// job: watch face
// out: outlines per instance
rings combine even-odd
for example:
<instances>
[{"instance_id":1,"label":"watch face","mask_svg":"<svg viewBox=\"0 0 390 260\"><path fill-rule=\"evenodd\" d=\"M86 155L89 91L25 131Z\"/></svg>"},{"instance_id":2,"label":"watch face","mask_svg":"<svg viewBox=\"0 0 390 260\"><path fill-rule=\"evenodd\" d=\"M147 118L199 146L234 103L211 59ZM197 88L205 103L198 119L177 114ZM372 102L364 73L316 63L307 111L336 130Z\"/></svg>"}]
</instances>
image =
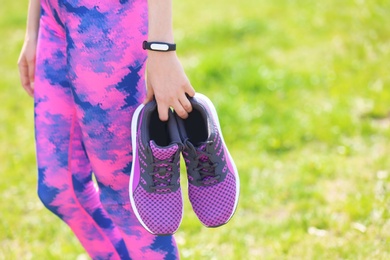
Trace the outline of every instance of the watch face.
<instances>
[{"instance_id":1,"label":"watch face","mask_svg":"<svg viewBox=\"0 0 390 260\"><path fill-rule=\"evenodd\" d=\"M162 51L166 51L170 48L169 47L167 44L157 43L152 43L150 46L151 49L154 50Z\"/></svg>"}]
</instances>

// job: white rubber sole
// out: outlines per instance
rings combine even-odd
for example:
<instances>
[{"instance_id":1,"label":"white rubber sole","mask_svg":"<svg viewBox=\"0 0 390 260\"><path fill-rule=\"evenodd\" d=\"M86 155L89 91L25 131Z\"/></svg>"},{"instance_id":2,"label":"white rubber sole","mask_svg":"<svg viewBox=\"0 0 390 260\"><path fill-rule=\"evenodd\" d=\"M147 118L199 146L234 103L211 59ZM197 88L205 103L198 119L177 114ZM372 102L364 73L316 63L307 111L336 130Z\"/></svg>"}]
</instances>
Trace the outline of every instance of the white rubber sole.
<instances>
[{"instance_id":1,"label":"white rubber sole","mask_svg":"<svg viewBox=\"0 0 390 260\"><path fill-rule=\"evenodd\" d=\"M132 159L133 157L130 176L129 189L129 195L131 206L136 217L143 227L150 233L156 235L156 234L151 231L146 225L143 221L135 205L135 201L133 195L133 191L134 175L135 165L134 161L137 157L137 148L136 144L137 136L137 124L140 113L144 107L144 103L138 106L133 115L131 124L132 146Z\"/></svg>"}]
</instances>

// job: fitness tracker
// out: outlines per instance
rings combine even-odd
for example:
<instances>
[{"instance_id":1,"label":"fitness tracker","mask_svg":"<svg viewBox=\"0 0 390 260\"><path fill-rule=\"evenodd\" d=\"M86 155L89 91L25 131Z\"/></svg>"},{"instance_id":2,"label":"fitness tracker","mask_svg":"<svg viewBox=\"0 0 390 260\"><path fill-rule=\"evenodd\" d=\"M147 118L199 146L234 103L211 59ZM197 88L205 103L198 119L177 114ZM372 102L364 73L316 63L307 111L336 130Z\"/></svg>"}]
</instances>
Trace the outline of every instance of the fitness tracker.
<instances>
[{"instance_id":1,"label":"fitness tracker","mask_svg":"<svg viewBox=\"0 0 390 260\"><path fill-rule=\"evenodd\" d=\"M150 42L144 41L143 44L143 49L146 50L156 51L165 52L172 51L176 50L176 44L172 44L163 42Z\"/></svg>"}]
</instances>

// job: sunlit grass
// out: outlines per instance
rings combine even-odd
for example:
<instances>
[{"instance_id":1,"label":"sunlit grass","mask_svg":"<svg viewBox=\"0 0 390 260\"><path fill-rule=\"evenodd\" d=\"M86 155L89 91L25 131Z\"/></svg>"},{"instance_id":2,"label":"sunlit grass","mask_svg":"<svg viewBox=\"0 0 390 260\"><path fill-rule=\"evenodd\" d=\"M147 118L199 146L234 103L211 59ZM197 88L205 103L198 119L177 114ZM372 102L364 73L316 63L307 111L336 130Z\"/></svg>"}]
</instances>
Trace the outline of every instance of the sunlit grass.
<instances>
[{"instance_id":1,"label":"sunlit grass","mask_svg":"<svg viewBox=\"0 0 390 260\"><path fill-rule=\"evenodd\" d=\"M216 105L226 141L240 171L242 185L239 209L230 223L218 229L207 229L201 226L187 200L183 222L177 236L182 259L390 259L388 246L390 242L390 158L390 90L389 62L390 58L390 15L390 1L327 1L283 0L272 1L250 0L235 2L198 0L200 1L175 1L175 23L178 52L194 87L210 97ZM0 157L0 193L2 200L0 208L0 259L74 259L85 253L68 228L42 206L36 195L36 180L32 117L32 101L23 91L19 84L16 62L23 39L27 3L7 0L0 10L0 73L0 99L2 103L0 114Z\"/></svg>"}]
</instances>

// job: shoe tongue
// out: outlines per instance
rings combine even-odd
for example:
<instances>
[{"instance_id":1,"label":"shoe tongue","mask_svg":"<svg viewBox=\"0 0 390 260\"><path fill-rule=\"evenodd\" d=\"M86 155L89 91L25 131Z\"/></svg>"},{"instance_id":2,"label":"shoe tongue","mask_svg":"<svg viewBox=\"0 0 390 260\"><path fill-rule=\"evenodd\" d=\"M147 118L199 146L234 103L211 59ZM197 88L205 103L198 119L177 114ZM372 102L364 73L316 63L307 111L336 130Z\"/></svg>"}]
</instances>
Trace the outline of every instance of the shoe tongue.
<instances>
[{"instance_id":1,"label":"shoe tongue","mask_svg":"<svg viewBox=\"0 0 390 260\"><path fill-rule=\"evenodd\" d=\"M196 150L199 151L201 151L206 152L207 150L206 151L207 147L207 143L200 143L196 146ZM203 162L204 162L208 161L208 157L205 155L203 155L199 157L199 160ZM196 153L200 154L199 152Z\"/></svg>"},{"instance_id":2,"label":"shoe tongue","mask_svg":"<svg viewBox=\"0 0 390 260\"><path fill-rule=\"evenodd\" d=\"M178 144L174 143L168 146L164 147L158 146L153 139L152 141L151 139L150 144L151 149L154 157L160 160L165 160L170 158L177 152L179 148Z\"/></svg>"},{"instance_id":3,"label":"shoe tongue","mask_svg":"<svg viewBox=\"0 0 390 260\"><path fill-rule=\"evenodd\" d=\"M164 162L160 162L156 165L155 169L158 173L154 175L154 179L153 180L155 185L159 187L157 190L159 192L168 192L171 190L168 188L164 188L171 182L172 174L172 167L166 163L172 163L174 160L173 156L177 152L179 148L178 144L175 143L165 147L158 146L152 139L149 144L151 148L152 153L155 158ZM165 168L162 172L158 172L159 170Z\"/></svg>"},{"instance_id":4,"label":"shoe tongue","mask_svg":"<svg viewBox=\"0 0 390 260\"><path fill-rule=\"evenodd\" d=\"M208 154L207 147L208 143L206 142L202 143L200 143L196 146L196 150L199 157L198 157L200 162L203 163L210 164L210 158L205 154ZM202 180L203 183L207 183L209 185L217 182L213 176L204 176ZM208 173L212 173L214 170L214 168L213 168L206 167L202 169L203 172Z\"/></svg>"},{"instance_id":5,"label":"shoe tongue","mask_svg":"<svg viewBox=\"0 0 390 260\"><path fill-rule=\"evenodd\" d=\"M207 152L207 142L201 142L197 144L196 145L192 143L192 142L187 139L185 142L188 148L198 155L198 157L201 153L202 152ZM208 157L205 155L201 155L199 158L201 162L204 162L208 160Z\"/></svg>"}]
</instances>

